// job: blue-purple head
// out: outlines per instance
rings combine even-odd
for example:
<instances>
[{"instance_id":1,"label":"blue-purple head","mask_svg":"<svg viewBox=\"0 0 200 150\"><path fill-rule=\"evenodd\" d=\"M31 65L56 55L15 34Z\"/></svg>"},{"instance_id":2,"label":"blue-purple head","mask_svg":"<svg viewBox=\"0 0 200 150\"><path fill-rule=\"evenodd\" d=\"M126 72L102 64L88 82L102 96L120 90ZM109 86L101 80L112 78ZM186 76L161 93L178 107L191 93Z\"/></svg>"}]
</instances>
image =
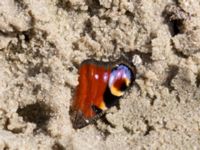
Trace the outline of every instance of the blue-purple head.
<instances>
[{"instance_id":1,"label":"blue-purple head","mask_svg":"<svg viewBox=\"0 0 200 150\"><path fill-rule=\"evenodd\" d=\"M131 68L124 64L120 64L118 65L111 70L113 71L111 71L109 80L108 85L112 95L116 96L118 97L123 96L125 90L132 85L132 84L135 79L135 73Z\"/></svg>"}]
</instances>

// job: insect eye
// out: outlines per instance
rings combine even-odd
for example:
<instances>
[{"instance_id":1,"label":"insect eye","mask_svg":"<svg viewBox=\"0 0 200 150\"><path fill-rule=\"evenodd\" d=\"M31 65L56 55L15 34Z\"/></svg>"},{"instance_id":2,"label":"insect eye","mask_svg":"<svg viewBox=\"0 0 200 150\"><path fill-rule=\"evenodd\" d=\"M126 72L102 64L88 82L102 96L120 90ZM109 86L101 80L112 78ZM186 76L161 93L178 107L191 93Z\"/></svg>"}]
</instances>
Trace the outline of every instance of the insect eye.
<instances>
[{"instance_id":1,"label":"insect eye","mask_svg":"<svg viewBox=\"0 0 200 150\"><path fill-rule=\"evenodd\" d=\"M121 85L119 89L122 91L124 91L128 88L127 87L125 80Z\"/></svg>"}]
</instances>

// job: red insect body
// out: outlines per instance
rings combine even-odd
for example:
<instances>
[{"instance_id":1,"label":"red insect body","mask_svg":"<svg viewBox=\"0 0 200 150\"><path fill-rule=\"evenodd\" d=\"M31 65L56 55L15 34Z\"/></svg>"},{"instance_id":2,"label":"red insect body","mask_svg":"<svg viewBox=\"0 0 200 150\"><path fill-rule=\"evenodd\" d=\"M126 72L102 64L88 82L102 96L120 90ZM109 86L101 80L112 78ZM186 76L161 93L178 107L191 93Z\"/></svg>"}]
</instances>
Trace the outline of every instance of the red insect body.
<instances>
[{"instance_id":1,"label":"red insect body","mask_svg":"<svg viewBox=\"0 0 200 150\"><path fill-rule=\"evenodd\" d=\"M70 112L71 116L72 123L74 128L81 128L87 125L100 116L105 110L113 105L115 101L119 99L123 95L123 91L130 86L131 86L133 81L134 81L135 77L136 70L134 66L126 61L120 61L108 63L95 61L96 60L85 60L81 65L79 69L79 84L76 88L72 103Z\"/></svg>"},{"instance_id":2,"label":"red insect body","mask_svg":"<svg viewBox=\"0 0 200 150\"><path fill-rule=\"evenodd\" d=\"M79 84L76 91L74 99L73 106L75 110L83 112L85 118L88 119L89 119L95 116L96 115L91 106L92 105L94 105L100 108L104 105L104 100L103 96L107 86L107 84L111 69L109 68L107 68L107 69L102 66L97 66L94 64L83 64L80 68L79 75L80 73L79 80Z\"/></svg>"}]
</instances>

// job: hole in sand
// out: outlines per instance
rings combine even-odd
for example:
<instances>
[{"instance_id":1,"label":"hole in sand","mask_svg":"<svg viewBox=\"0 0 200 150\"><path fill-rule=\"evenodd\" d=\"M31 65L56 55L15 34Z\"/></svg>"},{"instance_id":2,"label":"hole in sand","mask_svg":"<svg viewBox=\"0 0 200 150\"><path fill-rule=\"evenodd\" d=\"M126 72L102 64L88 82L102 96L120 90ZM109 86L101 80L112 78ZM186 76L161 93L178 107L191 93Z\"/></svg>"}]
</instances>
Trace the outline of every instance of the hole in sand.
<instances>
[{"instance_id":1,"label":"hole in sand","mask_svg":"<svg viewBox=\"0 0 200 150\"><path fill-rule=\"evenodd\" d=\"M88 5L88 10L89 14L91 17L97 15L98 17L99 11L99 10L101 7L99 0L86 0L86 4Z\"/></svg>"},{"instance_id":2,"label":"hole in sand","mask_svg":"<svg viewBox=\"0 0 200 150\"><path fill-rule=\"evenodd\" d=\"M65 147L59 143L57 142L52 146L52 150L65 150Z\"/></svg>"},{"instance_id":3,"label":"hole in sand","mask_svg":"<svg viewBox=\"0 0 200 150\"><path fill-rule=\"evenodd\" d=\"M144 136L149 135L151 131L155 130L154 126L152 126L150 125L148 120L144 120L144 122L146 125L146 130L144 134Z\"/></svg>"},{"instance_id":4,"label":"hole in sand","mask_svg":"<svg viewBox=\"0 0 200 150\"><path fill-rule=\"evenodd\" d=\"M199 87L200 87L200 71L197 75L196 80L196 86Z\"/></svg>"},{"instance_id":5,"label":"hole in sand","mask_svg":"<svg viewBox=\"0 0 200 150\"><path fill-rule=\"evenodd\" d=\"M166 78L165 83L164 81L163 85L168 88L170 92L174 90L174 88L171 84L172 79L178 74L179 68L177 66L173 65L171 66L169 66L168 72L168 76Z\"/></svg>"},{"instance_id":6,"label":"hole in sand","mask_svg":"<svg viewBox=\"0 0 200 150\"><path fill-rule=\"evenodd\" d=\"M38 93L41 89L41 85L39 84L38 84L34 86L32 93L33 95L37 95Z\"/></svg>"},{"instance_id":7,"label":"hole in sand","mask_svg":"<svg viewBox=\"0 0 200 150\"><path fill-rule=\"evenodd\" d=\"M21 116L22 116L24 121L29 122L35 123L37 125L37 129L40 128L42 128L46 126L51 116L51 115L53 112L50 107L43 102L36 102L38 103L28 105L22 108L18 108L17 113Z\"/></svg>"},{"instance_id":8,"label":"hole in sand","mask_svg":"<svg viewBox=\"0 0 200 150\"><path fill-rule=\"evenodd\" d=\"M172 36L174 36L180 33L181 33L181 29L180 28L182 25L182 21L178 20L174 20L170 22L172 23L170 24L172 28L173 32L172 31Z\"/></svg>"},{"instance_id":9,"label":"hole in sand","mask_svg":"<svg viewBox=\"0 0 200 150\"><path fill-rule=\"evenodd\" d=\"M165 23L168 24L169 28L170 31L172 36L174 36L178 34L183 33L185 29L184 28L184 24L185 20L189 19L190 18L188 13L183 10L178 4L170 4L172 5L167 5L164 11L163 12L163 16L165 19Z\"/></svg>"}]
</instances>

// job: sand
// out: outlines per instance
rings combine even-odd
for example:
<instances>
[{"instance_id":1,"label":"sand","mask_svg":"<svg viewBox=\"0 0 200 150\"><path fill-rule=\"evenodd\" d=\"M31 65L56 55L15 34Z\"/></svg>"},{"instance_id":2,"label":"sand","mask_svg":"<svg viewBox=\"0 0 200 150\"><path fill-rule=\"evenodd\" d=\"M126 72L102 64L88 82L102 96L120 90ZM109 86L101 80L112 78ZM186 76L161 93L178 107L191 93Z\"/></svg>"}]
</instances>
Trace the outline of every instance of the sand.
<instances>
[{"instance_id":1,"label":"sand","mask_svg":"<svg viewBox=\"0 0 200 150\"><path fill-rule=\"evenodd\" d=\"M98 150L161 149L186 149L200 149L200 27L200 0L185 0L169 1L157 0L151 1L137 0L38 0L0 0L0 149L21 150L43 149L64 150L85 150L94 149ZM131 57L136 54L142 59L142 64L138 66L138 75L135 85L121 98L119 107L114 107L110 109L102 120L98 120L96 124L92 124L79 130L74 130L70 120L69 109L75 87L78 83L78 65L84 60L90 58L107 61L112 61L123 55Z\"/></svg>"}]
</instances>

